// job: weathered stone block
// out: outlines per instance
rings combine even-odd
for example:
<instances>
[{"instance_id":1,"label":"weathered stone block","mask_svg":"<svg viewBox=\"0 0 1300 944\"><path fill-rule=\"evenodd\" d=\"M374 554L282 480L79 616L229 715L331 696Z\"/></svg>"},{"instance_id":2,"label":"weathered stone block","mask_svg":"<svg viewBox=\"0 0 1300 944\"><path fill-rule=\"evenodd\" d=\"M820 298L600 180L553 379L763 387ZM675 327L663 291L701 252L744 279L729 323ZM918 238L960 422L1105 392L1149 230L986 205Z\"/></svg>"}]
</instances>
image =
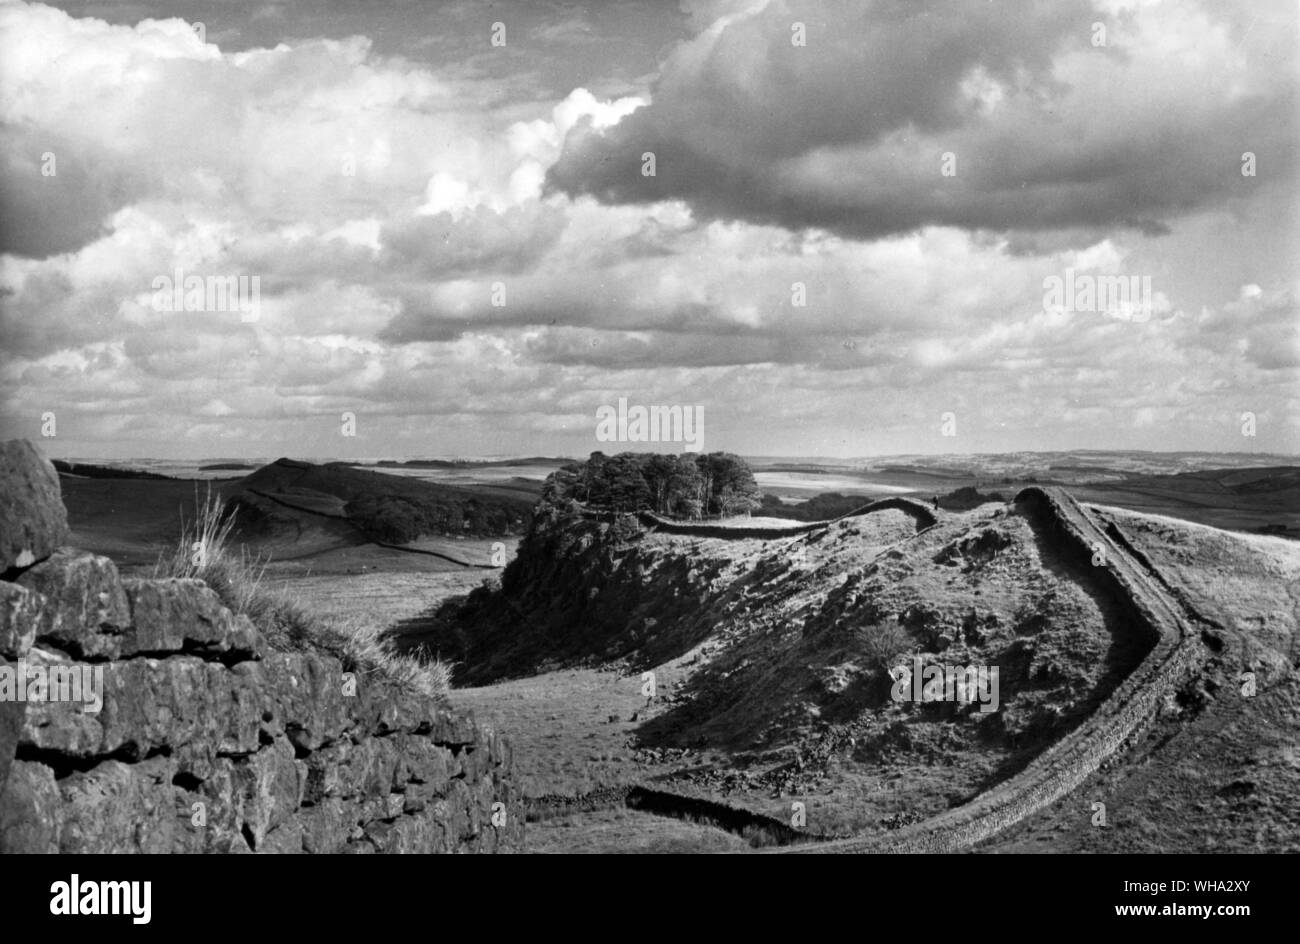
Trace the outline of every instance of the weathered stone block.
<instances>
[{"instance_id":1,"label":"weathered stone block","mask_svg":"<svg viewBox=\"0 0 1300 944\"><path fill-rule=\"evenodd\" d=\"M346 843L350 832L357 823L351 814L354 808L352 804L345 804L339 797L327 797L315 805L301 809L296 818L303 830L303 848L307 853L323 854L339 852Z\"/></svg>"},{"instance_id":2,"label":"weathered stone block","mask_svg":"<svg viewBox=\"0 0 1300 944\"><path fill-rule=\"evenodd\" d=\"M343 670L336 659L310 654L270 653L261 664L242 663L233 667L234 674L250 679L255 689L261 693L263 710L284 730L293 744L301 750L315 751L325 744L334 741L357 724L350 709L355 702L343 693Z\"/></svg>"},{"instance_id":3,"label":"weathered stone block","mask_svg":"<svg viewBox=\"0 0 1300 944\"><path fill-rule=\"evenodd\" d=\"M170 758L158 757L134 764L128 764L113 760L104 761L88 771L73 773L58 783L62 801L59 849L61 853L89 853L120 852L165 853L177 847L179 822L176 816L175 789L172 784L175 768Z\"/></svg>"},{"instance_id":4,"label":"weathered stone block","mask_svg":"<svg viewBox=\"0 0 1300 944\"><path fill-rule=\"evenodd\" d=\"M58 836L61 817L61 798L52 769L40 763L18 761L13 764L8 781L0 795L0 854L54 853L58 851Z\"/></svg>"},{"instance_id":5,"label":"weathered stone block","mask_svg":"<svg viewBox=\"0 0 1300 944\"><path fill-rule=\"evenodd\" d=\"M35 626L38 641L81 658L112 659L119 655L122 635L130 624L130 613L125 593L115 564L108 558L65 548L21 575L17 583L45 596L45 602Z\"/></svg>"},{"instance_id":6,"label":"weathered stone block","mask_svg":"<svg viewBox=\"0 0 1300 944\"><path fill-rule=\"evenodd\" d=\"M279 738L249 757L239 759L234 766L233 785L242 799L241 828L246 827L251 836L255 851L260 851L268 833L287 821L296 810L299 794L298 771L294 763L293 749L286 739Z\"/></svg>"},{"instance_id":7,"label":"weathered stone block","mask_svg":"<svg viewBox=\"0 0 1300 944\"><path fill-rule=\"evenodd\" d=\"M215 592L200 580L175 578L162 580L127 580L124 586L131 613L131 628L122 644L122 655L149 654L161 655L176 652L197 653L208 657L221 656L250 659L261 658L264 648L262 639L247 617L235 615L223 605Z\"/></svg>"},{"instance_id":8,"label":"weathered stone block","mask_svg":"<svg viewBox=\"0 0 1300 944\"><path fill-rule=\"evenodd\" d=\"M259 845L258 852L269 854L300 854L304 853L303 840L303 830L298 821L291 819L271 831L267 836L263 844Z\"/></svg>"},{"instance_id":9,"label":"weathered stone block","mask_svg":"<svg viewBox=\"0 0 1300 944\"><path fill-rule=\"evenodd\" d=\"M247 677L231 672L219 663L209 663L195 657L181 656L165 659L134 659L93 666L103 670L103 709L97 714L85 713L79 703L30 703L22 741L40 749L59 751L75 758L109 755L125 748L139 757L164 746L174 749L197 742L209 743L218 754L248 754L258 749L263 692L253 687ZM58 659L56 654L45 654L45 658Z\"/></svg>"},{"instance_id":10,"label":"weathered stone block","mask_svg":"<svg viewBox=\"0 0 1300 944\"><path fill-rule=\"evenodd\" d=\"M0 580L0 658L17 659L24 656L35 640L38 623L45 604L44 596L35 591L19 584Z\"/></svg>"},{"instance_id":11,"label":"weathered stone block","mask_svg":"<svg viewBox=\"0 0 1300 944\"><path fill-rule=\"evenodd\" d=\"M28 440L11 440L0 443L0 573L30 566L48 557L68 539L66 511L62 502L58 475L50 462Z\"/></svg>"},{"instance_id":12,"label":"weathered stone block","mask_svg":"<svg viewBox=\"0 0 1300 944\"><path fill-rule=\"evenodd\" d=\"M394 736L397 763L394 770L393 785L395 789L414 790L418 787L425 787L420 792L426 795L441 795L445 790L451 775L453 760L451 750L433 743L428 737L420 735Z\"/></svg>"}]
</instances>

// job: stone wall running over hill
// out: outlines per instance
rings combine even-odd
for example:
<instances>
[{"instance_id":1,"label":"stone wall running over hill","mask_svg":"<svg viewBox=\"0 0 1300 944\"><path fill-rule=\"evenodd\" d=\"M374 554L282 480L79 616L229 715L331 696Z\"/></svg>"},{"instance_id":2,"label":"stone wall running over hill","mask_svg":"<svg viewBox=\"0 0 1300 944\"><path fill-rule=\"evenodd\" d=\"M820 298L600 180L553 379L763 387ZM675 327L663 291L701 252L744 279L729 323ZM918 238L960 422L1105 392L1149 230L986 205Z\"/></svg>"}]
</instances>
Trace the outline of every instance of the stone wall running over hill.
<instances>
[{"instance_id":1,"label":"stone wall running over hill","mask_svg":"<svg viewBox=\"0 0 1300 944\"><path fill-rule=\"evenodd\" d=\"M1097 586L1120 604L1127 629L1151 641L1152 647L1140 664L1090 717L1015 775L962 806L888 836L851 839L789 850L794 852L923 853L952 852L968 848L1071 793L1150 721L1163 702L1200 669L1207 655L1196 628L1197 617L1167 592L1168 581L1146 560L1135 559L1122 535L1105 533L1062 488L1029 487L1017 494L1016 503L1061 554L1089 562Z\"/></svg>"},{"instance_id":2,"label":"stone wall running over hill","mask_svg":"<svg viewBox=\"0 0 1300 944\"><path fill-rule=\"evenodd\" d=\"M235 615L199 580L124 580L110 559L64 548L68 528L54 469L28 442L17 440L0 448L0 852L489 852L521 849L524 818L508 743L470 719L372 676L351 678L333 656L270 650L248 618Z\"/></svg>"}]
</instances>

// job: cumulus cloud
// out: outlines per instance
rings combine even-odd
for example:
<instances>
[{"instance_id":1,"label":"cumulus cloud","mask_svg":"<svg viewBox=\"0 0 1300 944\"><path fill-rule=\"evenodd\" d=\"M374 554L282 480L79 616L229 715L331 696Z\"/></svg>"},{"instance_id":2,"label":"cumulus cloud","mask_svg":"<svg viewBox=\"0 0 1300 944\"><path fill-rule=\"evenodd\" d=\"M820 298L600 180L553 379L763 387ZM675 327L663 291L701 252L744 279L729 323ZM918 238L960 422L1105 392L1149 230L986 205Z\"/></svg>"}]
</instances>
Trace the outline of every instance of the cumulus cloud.
<instances>
[{"instance_id":1,"label":"cumulus cloud","mask_svg":"<svg viewBox=\"0 0 1300 944\"><path fill-rule=\"evenodd\" d=\"M493 62L493 72L381 53L367 36L312 37L312 21L284 8L293 41L231 51L177 18L115 25L16 0L0 0L0 190L4 234L0 249L0 433L27 436L43 411L59 412L61 442L139 455L174 446L203 454L337 454L339 412L357 412L361 453L589 451L594 408L628 394L648 402L703 404L717 448L845 454L953 447L937 438L941 413L957 411L966 449L1206 443L1251 408L1274 449L1299 438L1287 387L1298 376L1292 218L1276 194L1291 173L1292 55L1267 7L1253 28L1235 12L1191 4L998 3L943 6L696 0L685 5L695 36L668 50L649 92L594 94L627 84L605 74L546 99L527 83L546 47L557 60L588 35L578 22L526 21L540 47ZM1148 322L1050 307L1044 280L1066 273L1152 277L1157 304ZM250 323L236 311L163 312L152 305L152 280L175 273L260 278L260 312ZM1109 24L1107 47L1089 43L1094 20ZM657 177L640 176L643 151L657 153ZM806 23L808 46L790 45L792 21ZM956 177L939 175L942 152L956 154ZM1244 150L1256 153L1258 176L1240 174ZM44 153L55 154L57 173L41 175Z\"/></svg>"},{"instance_id":2,"label":"cumulus cloud","mask_svg":"<svg viewBox=\"0 0 1300 944\"><path fill-rule=\"evenodd\" d=\"M1295 6L1279 2L1238 9L1181 0L1147 4L1114 3L1097 10L1085 0L934 5L823 0L772 0L759 4L725 4L726 13L672 53L653 88L651 103L609 129L576 125L547 181L553 189L612 202L644 203L672 198L686 199L700 216L830 229L848 236L875 237L936 224L1007 232L1121 226L1159 234L1171 219L1251 193L1259 186L1295 186L1296 96ZM1246 151L1268 172L1245 178L1241 172ZM656 154L656 175L641 174L642 154ZM792 44L792 24L804 24L807 45ZM1104 45L1094 46L1095 23L1105 27Z\"/></svg>"}]
</instances>

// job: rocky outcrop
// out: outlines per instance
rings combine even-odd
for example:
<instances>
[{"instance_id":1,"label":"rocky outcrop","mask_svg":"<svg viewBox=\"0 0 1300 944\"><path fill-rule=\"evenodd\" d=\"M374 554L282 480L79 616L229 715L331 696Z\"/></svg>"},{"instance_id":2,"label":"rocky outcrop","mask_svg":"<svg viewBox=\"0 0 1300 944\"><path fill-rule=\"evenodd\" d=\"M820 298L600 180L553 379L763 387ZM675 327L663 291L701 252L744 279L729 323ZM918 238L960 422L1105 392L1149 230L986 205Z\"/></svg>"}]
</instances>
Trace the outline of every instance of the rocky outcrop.
<instances>
[{"instance_id":1,"label":"rocky outcrop","mask_svg":"<svg viewBox=\"0 0 1300 944\"><path fill-rule=\"evenodd\" d=\"M225 608L216 593L199 580L123 580L110 559L56 546L65 539L66 522L52 469L31 447L5 444L4 547L13 558L0 585L0 852L489 852L521 849L524 815L508 743L467 716L398 688L383 677L351 674L331 655L271 650L249 619ZM22 549L35 559L18 563Z\"/></svg>"},{"instance_id":2,"label":"rocky outcrop","mask_svg":"<svg viewBox=\"0 0 1300 944\"><path fill-rule=\"evenodd\" d=\"M776 540L810 534L810 541L842 521L888 510L902 511L912 518L917 535L938 522L932 511L914 500L893 497L870 503L834 520L765 528L671 521L646 511L635 514L575 509L562 513L554 508L540 510L501 578L499 589L484 584L463 600L446 601L436 612L411 619L395 628L394 643L402 649L448 660L457 666L455 680L458 685L485 685L555 667L608 663L625 658L648 667L678 657L709 637L736 607L745 605L747 582L733 572L725 555L683 553L650 538L657 534L731 540ZM755 580L774 575L762 570L752 575ZM787 564L772 562L775 571Z\"/></svg>"},{"instance_id":3,"label":"rocky outcrop","mask_svg":"<svg viewBox=\"0 0 1300 944\"><path fill-rule=\"evenodd\" d=\"M0 574L5 574L15 568L26 567L47 557L67 539L68 529L66 512L61 500L58 477L51 464L44 460L34 446L26 440L15 440L0 443L0 522Z\"/></svg>"},{"instance_id":4,"label":"rocky outcrop","mask_svg":"<svg viewBox=\"0 0 1300 944\"><path fill-rule=\"evenodd\" d=\"M686 650L713 631L728 598L717 586L726 561L673 553L649 540L632 515L620 515L606 522L584 518L539 515L503 574L498 589L483 584L461 600L448 600L435 613L399 623L394 641L398 648L440 657L456 665L456 685L480 685L536 673L541 668L606 663L630 656L654 665Z\"/></svg>"}]
</instances>

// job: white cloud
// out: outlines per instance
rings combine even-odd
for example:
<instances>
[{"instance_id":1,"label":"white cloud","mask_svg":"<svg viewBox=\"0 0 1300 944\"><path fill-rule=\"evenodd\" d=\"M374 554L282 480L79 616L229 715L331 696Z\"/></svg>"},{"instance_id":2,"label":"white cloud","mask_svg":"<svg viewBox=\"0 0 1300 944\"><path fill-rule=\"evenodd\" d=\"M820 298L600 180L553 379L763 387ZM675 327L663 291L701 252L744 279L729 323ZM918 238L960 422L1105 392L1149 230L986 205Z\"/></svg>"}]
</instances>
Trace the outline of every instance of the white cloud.
<instances>
[{"instance_id":1,"label":"white cloud","mask_svg":"<svg viewBox=\"0 0 1300 944\"><path fill-rule=\"evenodd\" d=\"M545 190L546 175L576 141L627 130L660 104L635 96L603 101L581 87L554 101L492 103L495 83L375 54L368 39L309 40L232 54L201 43L179 19L117 26L11 0L0 0L0 118L16 132L0 140L8 246L0 262L6 431L22 434L44 408L98 419L75 427L86 442L147 452L149 443L262 442L279 455L354 408L377 446L448 430L447 451L481 452L472 443L496 436L505 450L584 450L587 418L619 392L706 405L719 447L860 453L929 444L942 411L957 410L972 438L1004 429L1045 448L1061 423L1060 445L1120 443L1131 430L1199 443L1208 421L1249 393L1260 416L1287 416L1285 382L1300 365L1294 284L1240 250L1241 264L1200 285L1200 260L1234 256L1235 242L1212 228L1180 245L1177 266L1164 266L1160 241L1127 228L1087 226L1036 246L962 226L919 225L871 240L828 229L709 218L688 198L613 205ZM1043 309L1043 279L1065 271L1152 275L1160 317L1145 324ZM150 306L152 278L180 269L207 275L258 275L262 288L259 320L245 324L236 312L162 313ZM1032 146L1068 156L1077 114L1061 115L1060 140L1043 138L1011 70L982 69L962 84L967 105L1039 136ZM1261 70L1247 51L1225 59L1231 34L1199 13L1163 39L1171 56L1203 58L1179 75L1204 74L1215 56L1229 63L1239 94L1259 94ZM674 68L694 77L730 39L718 15L744 27L759 5L726 3L695 11L715 27L670 57L665 98L690 90L672 86ZM838 195L861 153L833 142L782 162L780 173ZM1177 76L1159 80L1151 108L1137 101L1083 129L1120 138L1157 109L1178 101ZM1054 60L1055 76L1085 93L1110 87L1100 53ZM727 113L704 152L729 158L747 140L785 146ZM731 53L730 66L763 71L766 45ZM873 157L884 170L918 144L895 140ZM57 152L58 176L40 176L40 154ZM489 287L504 283L509 302L494 307ZM794 282L806 286L807 306L791 304ZM852 112L855 86L833 107Z\"/></svg>"}]
</instances>

